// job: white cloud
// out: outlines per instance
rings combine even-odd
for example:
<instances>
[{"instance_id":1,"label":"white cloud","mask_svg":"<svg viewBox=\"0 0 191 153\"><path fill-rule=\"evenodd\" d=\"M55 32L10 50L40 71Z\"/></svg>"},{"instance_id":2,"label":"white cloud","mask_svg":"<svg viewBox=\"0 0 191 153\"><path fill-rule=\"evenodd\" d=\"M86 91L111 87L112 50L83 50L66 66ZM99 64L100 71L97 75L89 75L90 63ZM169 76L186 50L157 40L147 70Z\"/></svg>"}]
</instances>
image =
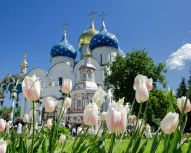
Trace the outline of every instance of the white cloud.
<instances>
[{"instance_id":1,"label":"white cloud","mask_svg":"<svg viewBox=\"0 0 191 153\"><path fill-rule=\"evenodd\" d=\"M172 70L175 69L179 69L179 70L184 68L187 62L191 61L191 44L189 43L187 43L185 44L176 51L172 53L166 61L167 67Z\"/></svg>"}]
</instances>

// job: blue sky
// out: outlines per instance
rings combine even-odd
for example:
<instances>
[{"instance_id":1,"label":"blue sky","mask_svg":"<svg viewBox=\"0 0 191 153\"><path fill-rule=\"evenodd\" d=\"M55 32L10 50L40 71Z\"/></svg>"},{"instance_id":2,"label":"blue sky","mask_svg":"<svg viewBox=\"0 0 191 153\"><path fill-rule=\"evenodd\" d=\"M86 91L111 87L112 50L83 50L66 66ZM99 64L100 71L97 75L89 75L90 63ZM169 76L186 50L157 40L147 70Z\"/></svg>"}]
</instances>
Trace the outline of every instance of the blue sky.
<instances>
[{"instance_id":1,"label":"blue sky","mask_svg":"<svg viewBox=\"0 0 191 153\"><path fill-rule=\"evenodd\" d=\"M191 18L190 20L191 12L191 0L106 0L38 0L16 0L1 0L0 5L0 78L2 78L9 73L15 73L20 72L20 63L23 57L24 50L27 50L28 58L29 70L35 67L41 67L47 69L50 67L50 51L54 44L55 44L61 40L63 33L63 25L66 21L68 24L68 39L73 46L78 50L78 39L81 33L90 26L90 17L88 16L88 12L93 9L99 13L103 11L109 15L105 18L107 29L118 36L121 49L127 52L134 48L141 49L146 48L149 55L153 58L155 62L164 62L169 58L172 67L174 63L178 65L183 64L181 67L175 66L173 70L168 70L167 78L169 86L175 90L180 82L182 76L188 77L191 49L189 46L191 42ZM96 28L100 29L101 25L101 20L97 15L95 19ZM181 50L181 47L185 44L189 45Z\"/></svg>"}]
</instances>

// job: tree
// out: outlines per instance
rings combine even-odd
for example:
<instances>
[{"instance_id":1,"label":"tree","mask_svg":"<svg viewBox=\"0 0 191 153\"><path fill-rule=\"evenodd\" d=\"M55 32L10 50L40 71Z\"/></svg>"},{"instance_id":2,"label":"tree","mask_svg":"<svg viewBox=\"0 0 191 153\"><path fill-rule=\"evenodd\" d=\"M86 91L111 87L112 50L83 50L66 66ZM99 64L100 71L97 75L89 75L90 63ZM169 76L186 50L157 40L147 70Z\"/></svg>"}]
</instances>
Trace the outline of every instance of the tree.
<instances>
[{"instance_id":1,"label":"tree","mask_svg":"<svg viewBox=\"0 0 191 153\"><path fill-rule=\"evenodd\" d=\"M186 96L187 92L187 88L186 81L184 77L183 76L180 84L177 90L177 97L179 97Z\"/></svg>"},{"instance_id":2,"label":"tree","mask_svg":"<svg viewBox=\"0 0 191 153\"><path fill-rule=\"evenodd\" d=\"M133 89L134 77L135 79L136 75L141 74L153 79L154 85L156 88L156 83L158 82L162 84L164 86L166 85L165 74L166 73L165 64L161 63L157 64L154 64L153 60L150 58L144 50L139 50L141 51L134 51L125 55L127 56L123 58L122 56L118 55L117 56L115 61L108 65L109 70L110 69L109 74L107 71L106 73L106 77L105 82L108 86L108 87L112 89L114 96L115 99L117 100L123 97L125 97L125 101L133 101L135 94L134 90Z\"/></svg>"},{"instance_id":3,"label":"tree","mask_svg":"<svg viewBox=\"0 0 191 153\"><path fill-rule=\"evenodd\" d=\"M133 101L135 96L135 92L133 89L134 78L139 74L141 74L153 79L154 84L154 88L156 88L156 84L159 83L163 85L165 88L166 84L165 73L166 73L165 64L162 63L156 64L154 62L148 55L144 50L137 50L126 54L126 58L119 55L117 55L116 60L111 63L108 66L109 71L106 72L106 76L105 82L108 87L112 89L113 95L115 100L117 100L123 97L125 97L125 102L130 102L131 105ZM162 115L157 115L158 111L155 107L160 108L157 106L163 106L164 110L165 109L164 104L166 107L166 101L162 101L165 98L163 94L162 96L162 91L159 91L156 90L157 94L159 92L160 93L160 97L153 93L155 96L152 98L156 97L154 102L149 102L149 107L153 109L152 113L153 113L154 117L160 118L161 116ZM139 103L135 103L133 107L133 112L137 115L139 107ZM143 105L143 110L145 106L145 102ZM157 99L157 98L161 98L161 100ZM151 116L150 114L146 116Z\"/></svg>"}]
</instances>

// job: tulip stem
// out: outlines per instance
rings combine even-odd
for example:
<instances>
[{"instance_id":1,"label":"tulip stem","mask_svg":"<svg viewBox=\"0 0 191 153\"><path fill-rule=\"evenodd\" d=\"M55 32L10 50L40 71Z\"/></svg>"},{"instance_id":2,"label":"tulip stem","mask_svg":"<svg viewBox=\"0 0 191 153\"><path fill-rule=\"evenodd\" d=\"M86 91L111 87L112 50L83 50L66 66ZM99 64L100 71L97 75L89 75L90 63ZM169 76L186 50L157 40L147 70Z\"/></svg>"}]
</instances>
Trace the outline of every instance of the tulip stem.
<instances>
[{"instance_id":1,"label":"tulip stem","mask_svg":"<svg viewBox=\"0 0 191 153\"><path fill-rule=\"evenodd\" d=\"M112 153L113 152L113 148L115 143L116 134L114 132L111 137L111 141L108 153Z\"/></svg>"},{"instance_id":2,"label":"tulip stem","mask_svg":"<svg viewBox=\"0 0 191 153\"><path fill-rule=\"evenodd\" d=\"M140 126L138 125L140 116L142 108L142 103L140 103L140 105L138 115L136 124L136 128L137 130L137 126Z\"/></svg>"},{"instance_id":3,"label":"tulip stem","mask_svg":"<svg viewBox=\"0 0 191 153\"><path fill-rule=\"evenodd\" d=\"M64 151L65 146L66 142L66 140L63 145L60 153L63 153Z\"/></svg>"},{"instance_id":4,"label":"tulip stem","mask_svg":"<svg viewBox=\"0 0 191 153\"><path fill-rule=\"evenodd\" d=\"M97 138L97 137L100 131L103 124L103 121L101 121L101 124L95 137L96 140Z\"/></svg>"},{"instance_id":5,"label":"tulip stem","mask_svg":"<svg viewBox=\"0 0 191 153\"><path fill-rule=\"evenodd\" d=\"M186 114L185 117L185 121L183 123L183 117L182 120L183 124L181 133L183 133L186 126L187 121L188 117L188 114Z\"/></svg>"},{"instance_id":6,"label":"tulip stem","mask_svg":"<svg viewBox=\"0 0 191 153\"><path fill-rule=\"evenodd\" d=\"M35 126L35 102L33 100L32 105L33 103L33 109L32 107L33 111L33 127L32 140L32 153L33 153L34 144L34 140Z\"/></svg>"},{"instance_id":7,"label":"tulip stem","mask_svg":"<svg viewBox=\"0 0 191 153\"><path fill-rule=\"evenodd\" d=\"M61 107L61 113L58 120L57 125L59 125L62 117L64 115L65 109L65 107L63 111Z\"/></svg>"}]
</instances>

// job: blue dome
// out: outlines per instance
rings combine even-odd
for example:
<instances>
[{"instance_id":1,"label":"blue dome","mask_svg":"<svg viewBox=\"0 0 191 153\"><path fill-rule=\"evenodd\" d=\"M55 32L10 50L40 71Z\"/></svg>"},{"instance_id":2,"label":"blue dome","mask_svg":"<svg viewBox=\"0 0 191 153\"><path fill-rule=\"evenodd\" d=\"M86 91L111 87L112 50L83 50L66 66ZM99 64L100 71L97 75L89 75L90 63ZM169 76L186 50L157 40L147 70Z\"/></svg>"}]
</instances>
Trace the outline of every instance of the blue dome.
<instances>
[{"instance_id":1,"label":"blue dome","mask_svg":"<svg viewBox=\"0 0 191 153\"><path fill-rule=\"evenodd\" d=\"M112 47L117 49L119 48L118 41L116 37L116 36L106 30L108 29L105 28L105 24L103 21L102 29L101 29L100 33L96 34L91 40L89 47L92 50L98 47L109 46L107 47Z\"/></svg>"},{"instance_id":2,"label":"blue dome","mask_svg":"<svg viewBox=\"0 0 191 153\"><path fill-rule=\"evenodd\" d=\"M52 47L54 48L52 48L50 53L51 57L64 56L75 59L77 55L77 53L72 45L67 41L66 33L65 31L62 41L54 46Z\"/></svg>"}]
</instances>

